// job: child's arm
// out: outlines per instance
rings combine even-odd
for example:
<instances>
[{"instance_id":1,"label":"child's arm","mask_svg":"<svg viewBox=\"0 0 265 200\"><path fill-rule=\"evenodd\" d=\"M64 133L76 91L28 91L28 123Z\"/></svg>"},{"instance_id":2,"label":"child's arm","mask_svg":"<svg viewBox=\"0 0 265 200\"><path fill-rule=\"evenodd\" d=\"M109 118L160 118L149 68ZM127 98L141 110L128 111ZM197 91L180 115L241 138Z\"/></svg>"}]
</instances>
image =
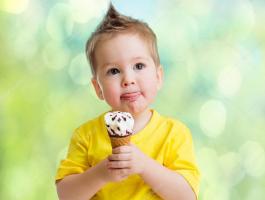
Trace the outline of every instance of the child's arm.
<instances>
[{"instance_id":1,"label":"child's arm","mask_svg":"<svg viewBox=\"0 0 265 200\"><path fill-rule=\"evenodd\" d=\"M176 172L169 169L156 162L156 161L150 158L147 158L145 164L146 164L145 169L141 174L141 175L144 180L153 190L155 192L164 199L171 200L175 199L182 200L196 200L196 197L193 191L190 186L184 178Z\"/></svg>"},{"instance_id":2,"label":"child's arm","mask_svg":"<svg viewBox=\"0 0 265 200\"><path fill-rule=\"evenodd\" d=\"M119 181L123 179L128 176L124 176L124 171L123 169L115 170L115 172L112 171L111 174L108 170L106 166L107 162L107 158L94 167L90 168L82 174L78 174L70 175L66 177L62 180L56 183L57 188L57 192L60 200L85 200L89 199L99 191L104 185L110 181Z\"/></svg>"},{"instance_id":3,"label":"child's arm","mask_svg":"<svg viewBox=\"0 0 265 200\"><path fill-rule=\"evenodd\" d=\"M101 167L101 165L104 163L100 163L81 174L76 174L70 175L66 177L62 180L56 183L58 196L60 200L70 200L74 199L79 200L85 200L89 199L105 184L105 180L101 177L99 172Z\"/></svg>"},{"instance_id":4,"label":"child's arm","mask_svg":"<svg viewBox=\"0 0 265 200\"><path fill-rule=\"evenodd\" d=\"M167 168L158 163L144 154L135 146L131 144L130 146L123 146L113 149L113 154L109 158L108 164L109 170L114 170L118 168L123 168L127 170L125 175L138 174L142 177L147 184L151 187L154 192L164 199L169 200L176 200L174 199L183 200L196 200L196 196L192 189L185 179L180 175L178 173Z\"/></svg>"}]
</instances>

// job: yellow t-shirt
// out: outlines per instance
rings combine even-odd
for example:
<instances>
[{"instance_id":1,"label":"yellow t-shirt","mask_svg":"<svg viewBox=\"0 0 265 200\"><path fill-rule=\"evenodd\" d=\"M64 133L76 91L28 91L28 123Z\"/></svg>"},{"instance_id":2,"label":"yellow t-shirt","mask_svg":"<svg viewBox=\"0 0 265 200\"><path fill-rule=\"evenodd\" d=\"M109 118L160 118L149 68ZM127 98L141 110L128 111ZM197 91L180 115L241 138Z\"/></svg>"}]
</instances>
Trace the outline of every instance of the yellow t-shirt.
<instances>
[{"instance_id":1,"label":"yellow t-shirt","mask_svg":"<svg viewBox=\"0 0 265 200\"><path fill-rule=\"evenodd\" d=\"M135 145L144 153L155 160L162 165L182 175L190 185L198 198L199 182L199 171L195 161L191 134L186 126L179 121L159 115L156 111L152 110L153 114L147 126L139 132L131 137L131 142ZM56 177L56 181L62 179L68 175L82 173L98 163L112 153L112 150L110 141L104 121L104 114L84 124L77 128L72 137L66 159L62 160L58 169ZM132 175L122 181L108 183L95 194L92 199L96 200L149 200L160 199L144 181L139 175Z\"/></svg>"}]
</instances>

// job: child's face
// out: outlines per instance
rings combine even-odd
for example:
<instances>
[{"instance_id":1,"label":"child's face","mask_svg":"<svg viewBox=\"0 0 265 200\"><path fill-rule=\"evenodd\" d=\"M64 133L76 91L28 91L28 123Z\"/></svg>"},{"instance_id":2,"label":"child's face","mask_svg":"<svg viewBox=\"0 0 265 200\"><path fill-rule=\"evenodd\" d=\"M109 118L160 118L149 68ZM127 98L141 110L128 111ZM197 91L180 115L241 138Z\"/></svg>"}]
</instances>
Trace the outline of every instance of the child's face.
<instances>
[{"instance_id":1,"label":"child's face","mask_svg":"<svg viewBox=\"0 0 265 200\"><path fill-rule=\"evenodd\" d=\"M125 111L134 114L146 111L149 105L154 99L162 83L162 69L160 66L156 66L151 56L150 50L146 43L137 34L119 34L113 38L107 40L99 43L96 49L95 57L96 61L96 74L92 81L97 94L100 99L104 100L111 106L113 110Z\"/></svg>"}]
</instances>

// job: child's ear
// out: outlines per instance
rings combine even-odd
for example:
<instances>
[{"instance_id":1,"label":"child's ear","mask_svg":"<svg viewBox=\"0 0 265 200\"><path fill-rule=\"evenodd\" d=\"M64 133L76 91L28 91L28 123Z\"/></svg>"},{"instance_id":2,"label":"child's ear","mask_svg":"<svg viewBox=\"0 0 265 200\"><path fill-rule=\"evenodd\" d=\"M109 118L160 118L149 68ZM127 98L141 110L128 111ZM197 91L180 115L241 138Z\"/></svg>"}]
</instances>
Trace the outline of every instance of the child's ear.
<instances>
[{"instance_id":1,"label":"child's ear","mask_svg":"<svg viewBox=\"0 0 265 200\"><path fill-rule=\"evenodd\" d=\"M164 74L162 65L159 65L157 68L157 78L158 80L157 89L160 90L162 86L163 82L163 78Z\"/></svg>"},{"instance_id":2,"label":"child's ear","mask_svg":"<svg viewBox=\"0 0 265 200\"><path fill-rule=\"evenodd\" d=\"M98 97L102 100L104 100L103 94L99 84L98 83L98 82L94 76L91 80L92 83L94 87L96 93Z\"/></svg>"}]
</instances>

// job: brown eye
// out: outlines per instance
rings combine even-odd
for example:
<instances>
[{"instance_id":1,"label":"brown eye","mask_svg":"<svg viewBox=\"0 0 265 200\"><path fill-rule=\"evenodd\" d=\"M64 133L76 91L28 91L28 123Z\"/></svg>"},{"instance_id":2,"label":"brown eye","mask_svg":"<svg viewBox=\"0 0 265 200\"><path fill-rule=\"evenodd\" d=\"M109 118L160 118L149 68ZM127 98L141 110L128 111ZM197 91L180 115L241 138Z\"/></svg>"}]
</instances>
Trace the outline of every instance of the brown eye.
<instances>
[{"instance_id":1,"label":"brown eye","mask_svg":"<svg viewBox=\"0 0 265 200\"><path fill-rule=\"evenodd\" d=\"M116 68L112 68L108 70L107 73L109 75L114 75L119 73L120 71Z\"/></svg>"},{"instance_id":2,"label":"brown eye","mask_svg":"<svg viewBox=\"0 0 265 200\"><path fill-rule=\"evenodd\" d=\"M146 66L142 63L138 63L136 64L135 65L135 69L140 70L141 70Z\"/></svg>"}]
</instances>

